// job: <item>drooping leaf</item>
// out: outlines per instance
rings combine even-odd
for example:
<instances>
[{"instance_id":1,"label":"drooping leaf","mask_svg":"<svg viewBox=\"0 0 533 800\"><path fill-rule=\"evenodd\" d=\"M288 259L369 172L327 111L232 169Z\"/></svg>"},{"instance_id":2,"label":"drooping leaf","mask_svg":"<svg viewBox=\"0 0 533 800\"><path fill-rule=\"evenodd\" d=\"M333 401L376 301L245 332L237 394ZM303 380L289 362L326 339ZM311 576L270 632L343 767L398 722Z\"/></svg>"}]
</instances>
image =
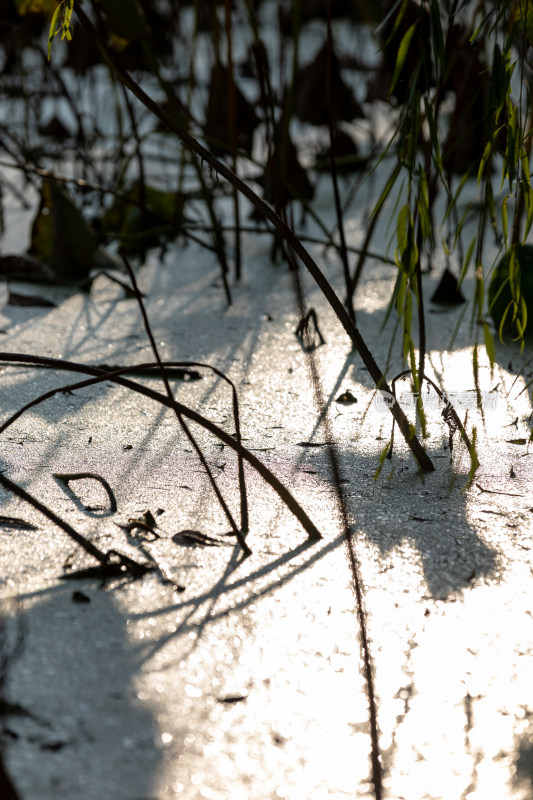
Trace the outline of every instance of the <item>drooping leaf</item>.
<instances>
[{"instance_id":1,"label":"drooping leaf","mask_svg":"<svg viewBox=\"0 0 533 800\"><path fill-rule=\"evenodd\" d=\"M341 404L346 405L357 404L358 400L349 389L346 390L340 395L336 398L335 402Z\"/></svg>"},{"instance_id":2,"label":"drooping leaf","mask_svg":"<svg viewBox=\"0 0 533 800\"><path fill-rule=\"evenodd\" d=\"M62 141L71 137L72 136L72 132L58 116L54 115L44 124L40 124L38 128L39 134L42 136L53 138L57 141Z\"/></svg>"},{"instance_id":3,"label":"drooping leaf","mask_svg":"<svg viewBox=\"0 0 533 800\"><path fill-rule=\"evenodd\" d=\"M458 285L457 277L449 270L445 269L437 288L431 297L431 302L438 305L451 306L456 306L464 303L465 299Z\"/></svg>"},{"instance_id":4,"label":"drooping leaf","mask_svg":"<svg viewBox=\"0 0 533 800\"><path fill-rule=\"evenodd\" d=\"M43 180L40 206L32 226L31 244L29 253L47 264L53 271L56 278L62 281L77 283L87 281L91 269L96 266L114 266L113 260L102 251L98 250L96 237L62 185L49 178Z\"/></svg>"},{"instance_id":5,"label":"drooping leaf","mask_svg":"<svg viewBox=\"0 0 533 800\"><path fill-rule=\"evenodd\" d=\"M295 79L294 90L294 113L302 121L317 125L328 125L330 119L335 122L341 120L350 121L356 118L364 118L364 112L354 96L352 90L344 81L341 71L339 59L333 49L329 50L327 42L312 60L298 71Z\"/></svg>"},{"instance_id":6,"label":"drooping leaf","mask_svg":"<svg viewBox=\"0 0 533 800\"><path fill-rule=\"evenodd\" d=\"M267 162L264 174L255 179L263 187L264 199L276 208L285 208L291 200L310 201L314 195L314 186L308 176L308 172L301 164L296 147L289 136L284 143L280 130L275 133L273 150Z\"/></svg>"},{"instance_id":7,"label":"drooping leaf","mask_svg":"<svg viewBox=\"0 0 533 800\"><path fill-rule=\"evenodd\" d=\"M234 147L246 151L250 156L252 152L254 132L260 121L253 104L245 96L237 84L231 70L220 63L215 63L212 69L209 84L209 92L204 129L204 134L213 153L218 154L231 153Z\"/></svg>"},{"instance_id":8,"label":"drooping leaf","mask_svg":"<svg viewBox=\"0 0 533 800\"><path fill-rule=\"evenodd\" d=\"M118 235L121 246L129 253L135 253L147 247L159 245L162 238L171 239L179 233L186 197L180 192L166 192L147 185L142 188L139 180L127 189L122 197L116 199L100 220L99 226L102 233L108 236Z\"/></svg>"},{"instance_id":9,"label":"drooping leaf","mask_svg":"<svg viewBox=\"0 0 533 800\"><path fill-rule=\"evenodd\" d=\"M331 157L333 156L335 163L335 167L338 174L345 174L367 169L369 162L369 157L360 153L358 145L352 136L337 126L333 130L333 138L331 146L322 147L316 155L313 166L315 170L329 172L331 169Z\"/></svg>"},{"instance_id":10,"label":"drooping leaf","mask_svg":"<svg viewBox=\"0 0 533 800\"><path fill-rule=\"evenodd\" d=\"M469 41L472 45L474 43L488 23L494 14L496 9L493 9L484 17L469 39Z\"/></svg>"},{"instance_id":11,"label":"drooping leaf","mask_svg":"<svg viewBox=\"0 0 533 800\"><path fill-rule=\"evenodd\" d=\"M71 19L73 11L74 5L74 0L64 0L63 20L61 26L61 38L62 40L66 37L69 42L72 39L71 26Z\"/></svg>"}]
</instances>

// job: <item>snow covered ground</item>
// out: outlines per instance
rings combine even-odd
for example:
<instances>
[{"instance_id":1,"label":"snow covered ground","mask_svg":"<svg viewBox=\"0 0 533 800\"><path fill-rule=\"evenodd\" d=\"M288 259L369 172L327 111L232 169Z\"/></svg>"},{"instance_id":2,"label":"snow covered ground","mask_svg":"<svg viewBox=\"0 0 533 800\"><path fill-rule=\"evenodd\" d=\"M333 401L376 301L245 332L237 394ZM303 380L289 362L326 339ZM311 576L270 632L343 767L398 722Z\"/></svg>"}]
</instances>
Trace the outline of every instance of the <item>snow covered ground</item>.
<instances>
[{"instance_id":1,"label":"snow covered ground","mask_svg":"<svg viewBox=\"0 0 533 800\"><path fill-rule=\"evenodd\" d=\"M249 557L243 557L203 469L173 414L149 399L108 383L59 394L30 410L0 435L0 469L104 551L115 549L138 560L154 558L175 587L153 572L136 581L61 578L96 563L50 520L6 491L0 489L0 593L3 615L0 657L8 662L3 697L15 707L1 718L6 764L23 800L180 800L314 800L382 797L388 800L529 799L533 789L533 610L531 600L533 545L529 394L523 388L532 375L529 352L498 344L494 372L480 347L480 381L485 415L475 407L470 309L443 310L428 303L427 374L456 399L470 435L475 427L480 468L469 483L470 457L456 432L452 454L439 403L427 396L428 436L424 441L436 472L422 475L397 432L394 455L376 476L392 419L375 396L369 376L315 284L302 274L307 301L316 311L325 343L314 351L328 413L328 430L315 403L308 356L294 332L299 321L288 266L270 263L270 237L247 233L243 240L243 279L232 283L233 303L228 309L214 256L194 243L170 245L162 262L154 250L137 274L159 350L163 359L203 361L225 372L237 386L244 444L287 486L323 534L311 543L296 519L253 468L245 468L250 508ZM100 365L131 365L153 360L137 302L101 275L87 294L55 286L10 285L10 290L45 295L56 307L22 307L8 304L8 287L0 286L0 350ZM394 316L382 327L396 277L396 267L369 258L356 296L357 324L388 379L404 369ZM55 369L0 365L0 423L34 397L80 378ZM201 380L172 381L177 398L231 433L235 431L228 385L201 368ZM191 426L234 516L240 514L236 455L204 429ZM386 173L377 172L346 217L347 244L358 247L364 239L370 205ZM7 199L2 252L23 252L27 248L29 215ZM313 243L311 253L343 297L342 269L334 254ZM314 204L328 228L334 224L331 182L323 175ZM351 528L346 537L326 441L333 441ZM117 501L115 512L97 480L65 484L54 475L95 473L107 481ZM150 510L159 537L122 527ZM392 234L384 216L371 245L384 255ZM429 299L446 264L438 259L423 283ZM373 786L371 753L379 746L382 790ZM369 701L369 675L362 646L363 618L375 699ZM409 384L397 384L411 419ZM162 392L160 379L134 378ZM319 235L309 218L303 234ZM468 278L463 291L471 298L474 283ZM377 721L377 744L371 733L373 714Z\"/></svg>"},{"instance_id":2,"label":"snow covered ground","mask_svg":"<svg viewBox=\"0 0 533 800\"><path fill-rule=\"evenodd\" d=\"M361 660L360 630L347 547L309 375L308 358L294 332L298 322L287 268L270 264L268 238L252 234L245 240L242 283L234 286L234 304L227 309L213 257L195 245L170 247L163 264L153 254L137 276L163 358L204 361L225 371L238 387L244 442L294 493L324 536L311 544L295 519L253 469L246 470L250 504L250 556L244 560L197 459L171 412L120 387L103 384L56 397L29 411L2 434L2 469L103 550L114 548L140 559L144 547L185 591L176 592L153 573L137 581L61 580L66 562L71 570L95 564L66 534L22 502L2 490L2 514L34 524L34 531L0 525L1 586L7 654L20 630L23 650L9 666L5 697L26 711L4 717L4 743L10 772L24 800L59 798L137 800L172 798L236 800L372 797L368 689ZM384 794L388 798L527 798L533 782L531 673L533 629L530 588L532 560L531 464L528 445L509 442L529 437L529 400L518 368L528 359L511 346L499 349L495 374L481 361L482 390L497 401L487 405L484 423L475 407L468 410L467 428L476 427L480 469L468 489L469 456L456 435L452 458L440 409L430 409L427 447L437 471L422 476L398 434L395 455L375 481L381 451L390 434L390 416L376 403L369 377L317 289L304 278L308 301L316 310L326 344L316 350L359 566L375 685ZM136 301L101 276L89 295L55 287L41 289L58 307L41 309L1 305L2 350L66 358L88 364L132 364L153 360ZM429 312L429 372L442 387L467 397L474 387L467 313L451 350L446 349L461 310L444 311ZM357 299L357 322L381 366L389 353L394 322L380 330L396 272L393 267L369 261ZM79 378L43 368L2 367L2 419L33 397ZM178 398L233 433L229 388L205 371L202 380L174 383ZM193 428L232 510L238 515L237 459L209 434ZM114 514L96 481L70 486L81 495L77 502L53 474L96 472L110 484L118 503ZM157 519L161 538L144 542L117 527L149 509ZM316 246L312 252L341 292L341 268ZM223 542L218 546L201 546L174 534L194 530ZM392 349L389 377L401 370L399 339ZM354 213L347 226L355 243L365 222ZM358 401L347 406L336 401L348 389ZM427 276L427 296L440 275ZM25 244L14 220L10 232Z\"/></svg>"}]
</instances>

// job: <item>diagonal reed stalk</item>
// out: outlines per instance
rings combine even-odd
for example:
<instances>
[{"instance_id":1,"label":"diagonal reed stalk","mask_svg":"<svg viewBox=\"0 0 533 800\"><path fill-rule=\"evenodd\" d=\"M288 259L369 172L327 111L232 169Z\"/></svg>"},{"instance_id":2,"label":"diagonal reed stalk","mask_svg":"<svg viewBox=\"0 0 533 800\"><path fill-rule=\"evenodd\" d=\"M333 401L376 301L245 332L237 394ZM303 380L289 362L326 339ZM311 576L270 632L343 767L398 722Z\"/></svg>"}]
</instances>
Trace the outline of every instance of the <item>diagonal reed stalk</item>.
<instances>
[{"instance_id":1,"label":"diagonal reed stalk","mask_svg":"<svg viewBox=\"0 0 533 800\"><path fill-rule=\"evenodd\" d=\"M206 473L220 505L241 547L247 556L252 553L244 538L243 533L238 527L230 511L218 486L207 461L197 441L174 402L174 396L171 389L166 369L160 357L150 324L142 296L139 290L134 273L123 248L119 248L119 252L130 279L135 296L141 312L146 333L148 338L158 366L168 399L182 429L197 455Z\"/></svg>"},{"instance_id":2,"label":"diagonal reed stalk","mask_svg":"<svg viewBox=\"0 0 533 800\"><path fill-rule=\"evenodd\" d=\"M308 270L323 293L349 337L378 389L390 391L385 378L357 327L353 323L346 309L321 270L298 238L287 224L250 187L222 162L215 157L157 103L147 95L131 75L117 63L79 4L75 4L74 8L81 24L95 44L105 62L121 81L150 111L170 128L191 151L204 161L250 201L265 218L272 224ZM433 464L399 405L395 404L390 410L405 440L421 469L428 472L434 470Z\"/></svg>"},{"instance_id":3,"label":"diagonal reed stalk","mask_svg":"<svg viewBox=\"0 0 533 800\"><path fill-rule=\"evenodd\" d=\"M353 294L350 290L351 286L350 268L346 243L342 208L338 183L335 149L335 122L332 115L332 86L331 65L333 54L333 38L331 20L331 0L327 0L327 91L328 123L330 147L330 166L338 231L340 244L339 251L343 266L346 294L345 305L351 320L355 325L355 312L353 302Z\"/></svg>"}]
</instances>

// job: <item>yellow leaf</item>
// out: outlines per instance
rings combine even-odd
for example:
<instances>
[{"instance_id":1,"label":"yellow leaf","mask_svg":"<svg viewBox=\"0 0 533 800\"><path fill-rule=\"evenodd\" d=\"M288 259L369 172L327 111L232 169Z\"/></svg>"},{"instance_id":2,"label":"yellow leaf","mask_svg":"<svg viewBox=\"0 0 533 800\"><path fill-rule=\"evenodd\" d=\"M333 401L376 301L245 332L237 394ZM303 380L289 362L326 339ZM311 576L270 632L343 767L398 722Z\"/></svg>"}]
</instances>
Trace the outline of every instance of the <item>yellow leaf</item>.
<instances>
[{"instance_id":1,"label":"yellow leaf","mask_svg":"<svg viewBox=\"0 0 533 800\"><path fill-rule=\"evenodd\" d=\"M41 14L51 19L57 7L61 3L56 0L16 0L16 9L19 15L24 16L28 14Z\"/></svg>"}]
</instances>

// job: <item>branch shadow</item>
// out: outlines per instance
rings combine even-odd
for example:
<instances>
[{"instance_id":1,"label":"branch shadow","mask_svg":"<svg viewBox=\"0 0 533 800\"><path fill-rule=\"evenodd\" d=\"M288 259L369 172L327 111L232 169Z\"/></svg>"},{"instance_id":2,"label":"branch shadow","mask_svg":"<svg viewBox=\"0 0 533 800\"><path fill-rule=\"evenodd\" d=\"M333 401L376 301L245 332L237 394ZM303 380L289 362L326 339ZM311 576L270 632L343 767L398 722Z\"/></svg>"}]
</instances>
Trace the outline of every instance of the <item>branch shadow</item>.
<instances>
[{"instance_id":1,"label":"branch shadow","mask_svg":"<svg viewBox=\"0 0 533 800\"><path fill-rule=\"evenodd\" d=\"M161 759L161 743L157 741L153 712L137 699L134 683L139 668L127 637L126 620L109 593L83 588L83 593L72 591L71 587L61 585L19 598L20 609L18 616L5 619L7 626L23 625L24 637L22 651L7 678L7 700L22 707L26 713L9 715L4 719L3 736L9 771L13 775L21 797L82 797L86 800L98 800L104 790L118 800L128 800L131 796L148 797Z\"/></svg>"}]
</instances>

